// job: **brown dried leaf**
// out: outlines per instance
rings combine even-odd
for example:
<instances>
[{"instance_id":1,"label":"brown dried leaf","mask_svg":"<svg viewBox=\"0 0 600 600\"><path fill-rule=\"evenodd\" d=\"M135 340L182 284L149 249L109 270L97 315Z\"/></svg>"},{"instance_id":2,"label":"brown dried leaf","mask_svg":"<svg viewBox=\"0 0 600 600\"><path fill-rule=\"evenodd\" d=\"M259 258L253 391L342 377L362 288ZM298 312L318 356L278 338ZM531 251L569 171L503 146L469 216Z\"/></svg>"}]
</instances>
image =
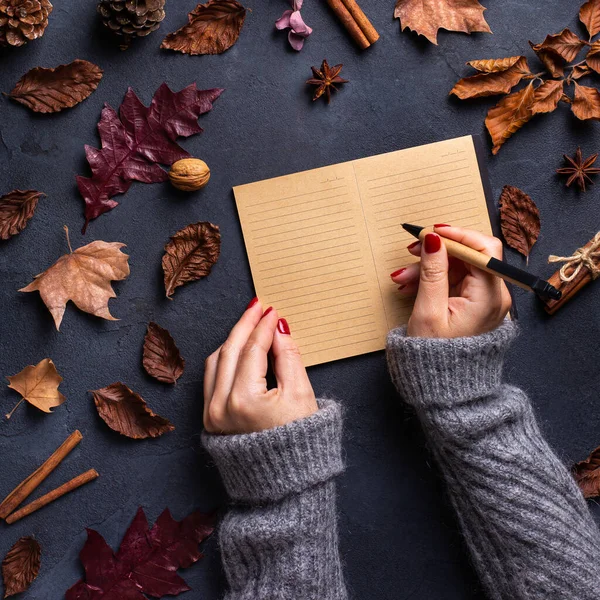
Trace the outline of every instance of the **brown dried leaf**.
<instances>
[{"instance_id":1,"label":"brown dried leaf","mask_svg":"<svg viewBox=\"0 0 600 600\"><path fill-rule=\"evenodd\" d=\"M168 35L161 44L161 48L177 51L192 55L219 54L230 48L238 40L245 18L246 10L237 0L210 0L205 4L199 4L188 16L189 24Z\"/></svg>"},{"instance_id":2,"label":"brown dried leaf","mask_svg":"<svg viewBox=\"0 0 600 600\"><path fill-rule=\"evenodd\" d=\"M200 279L208 275L219 257L220 251L221 239L218 226L208 222L199 222L187 226L175 234L166 245L162 263L167 298L171 297L176 288L188 282Z\"/></svg>"},{"instance_id":3,"label":"brown dried leaf","mask_svg":"<svg viewBox=\"0 0 600 600\"><path fill-rule=\"evenodd\" d=\"M593 71L585 64L574 66L570 75L570 80L577 80L589 74Z\"/></svg>"},{"instance_id":4,"label":"brown dried leaf","mask_svg":"<svg viewBox=\"0 0 600 600\"><path fill-rule=\"evenodd\" d=\"M162 382L175 384L178 378L183 374L185 363L172 337L168 331L151 321L148 326L143 349L143 365L148 374L153 377Z\"/></svg>"},{"instance_id":5,"label":"brown dried leaf","mask_svg":"<svg viewBox=\"0 0 600 600\"><path fill-rule=\"evenodd\" d=\"M121 382L116 382L106 387L91 391L99 415L111 429L127 437L134 439L156 438L167 432L176 429L169 421L150 410L143 398L134 392Z\"/></svg>"},{"instance_id":6,"label":"brown dried leaf","mask_svg":"<svg viewBox=\"0 0 600 600\"><path fill-rule=\"evenodd\" d=\"M26 106L35 112L44 113L54 113L74 106L86 99L96 90L104 72L96 64L83 60L75 60L74 62L51 69L38 67L31 70L22 77L8 96L14 100Z\"/></svg>"},{"instance_id":7,"label":"brown dried leaf","mask_svg":"<svg viewBox=\"0 0 600 600\"><path fill-rule=\"evenodd\" d=\"M472 61L468 64L483 72L476 75L459 80L449 94L454 94L461 99L466 99L507 93L526 76L531 74L527 61L524 56L501 59L493 59L478 61ZM501 69L500 65L510 63L505 69Z\"/></svg>"},{"instance_id":8,"label":"brown dried leaf","mask_svg":"<svg viewBox=\"0 0 600 600\"><path fill-rule=\"evenodd\" d=\"M39 543L34 539L30 537L22 537L16 542L8 552L2 563L2 572L5 590L4 599L27 590L39 572L41 561L41 548Z\"/></svg>"},{"instance_id":9,"label":"brown dried leaf","mask_svg":"<svg viewBox=\"0 0 600 600\"><path fill-rule=\"evenodd\" d=\"M26 226L29 220L33 215L39 199L46 194L33 190L14 190L0 197L0 239L6 240L22 231Z\"/></svg>"},{"instance_id":10,"label":"brown dried leaf","mask_svg":"<svg viewBox=\"0 0 600 600\"><path fill-rule=\"evenodd\" d=\"M581 39L567 28L565 28L560 33L547 35L545 39L541 44L537 44L536 47L541 50L551 51L559 55L568 62L572 62L580 51L585 47L586 42Z\"/></svg>"},{"instance_id":11,"label":"brown dried leaf","mask_svg":"<svg viewBox=\"0 0 600 600\"><path fill-rule=\"evenodd\" d=\"M542 48L542 44L534 44L533 42L529 41L531 47L549 72L552 77L562 77L564 74L564 69L565 61L558 53L551 49L546 48Z\"/></svg>"},{"instance_id":12,"label":"brown dried leaf","mask_svg":"<svg viewBox=\"0 0 600 600\"><path fill-rule=\"evenodd\" d=\"M600 42L597 41L593 43L588 52L586 56L586 63L591 69L600 74Z\"/></svg>"},{"instance_id":13,"label":"brown dried leaf","mask_svg":"<svg viewBox=\"0 0 600 600\"><path fill-rule=\"evenodd\" d=\"M580 85L574 81L575 90L574 97L571 106L571 108L576 117L582 120L596 119L600 119L600 94L596 88L594 88Z\"/></svg>"},{"instance_id":14,"label":"brown dried leaf","mask_svg":"<svg viewBox=\"0 0 600 600\"><path fill-rule=\"evenodd\" d=\"M505 185L500 196L500 208L501 230L507 244L528 258L529 254L539 235L541 225L539 210L531 198L523 191L513 186Z\"/></svg>"},{"instance_id":15,"label":"brown dried leaf","mask_svg":"<svg viewBox=\"0 0 600 600\"><path fill-rule=\"evenodd\" d=\"M532 81L528 86L517 92L502 98L498 104L490 109L486 118L485 123L494 144L492 150L493 154L497 154L500 148L508 138L532 118L533 114L530 108L534 101L535 97L535 92Z\"/></svg>"},{"instance_id":16,"label":"brown dried leaf","mask_svg":"<svg viewBox=\"0 0 600 600\"><path fill-rule=\"evenodd\" d=\"M108 320L117 320L109 313L108 300L117 296L111 286L111 280L124 280L130 273L128 262L129 256L119 250L126 244L114 242L95 241L74 251L69 247L70 253L62 256L48 269L35 277L34 281L18 291L25 292L39 291L42 299L52 314L58 331L68 302L72 300L80 310ZM68 242L68 228L64 227L66 232Z\"/></svg>"},{"instance_id":17,"label":"brown dried leaf","mask_svg":"<svg viewBox=\"0 0 600 600\"><path fill-rule=\"evenodd\" d=\"M591 37L595 36L596 34L600 32L600 0L590 0L581 6L579 14L580 20L586 27Z\"/></svg>"},{"instance_id":18,"label":"brown dried leaf","mask_svg":"<svg viewBox=\"0 0 600 600\"><path fill-rule=\"evenodd\" d=\"M534 100L530 108L533 115L541 113L546 113L554 111L562 97L563 94L564 80L547 80L534 91Z\"/></svg>"},{"instance_id":19,"label":"brown dried leaf","mask_svg":"<svg viewBox=\"0 0 600 600\"><path fill-rule=\"evenodd\" d=\"M589 457L573 466L572 471L574 477L585 498L594 498L600 496L600 446L592 452Z\"/></svg>"}]
</instances>

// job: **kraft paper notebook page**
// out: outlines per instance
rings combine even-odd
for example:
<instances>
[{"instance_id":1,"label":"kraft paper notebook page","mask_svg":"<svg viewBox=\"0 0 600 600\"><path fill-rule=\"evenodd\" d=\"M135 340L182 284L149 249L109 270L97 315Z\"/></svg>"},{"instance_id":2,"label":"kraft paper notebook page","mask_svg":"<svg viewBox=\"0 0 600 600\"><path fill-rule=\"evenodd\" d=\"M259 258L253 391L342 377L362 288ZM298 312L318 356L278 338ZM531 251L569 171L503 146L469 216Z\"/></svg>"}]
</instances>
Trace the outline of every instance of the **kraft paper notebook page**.
<instances>
[{"instance_id":1,"label":"kraft paper notebook page","mask_svg":"<svg viewBox=\"0 0 600 600\"><path fill-rule=\"evenodd\" d=\"M491 234L486 197L473 137L468 136L324 167L235 187L234 192L256 291L265 307L273 305L288 321L294 338L299 345L306 366L313 365L384 349L386 334L393 327L407 323L413 300L400 297L389 273L417 259L406 250L413 238L400 227L402 222L429 225L440 222L467 227Z\"/></svg>"}]
</instances>

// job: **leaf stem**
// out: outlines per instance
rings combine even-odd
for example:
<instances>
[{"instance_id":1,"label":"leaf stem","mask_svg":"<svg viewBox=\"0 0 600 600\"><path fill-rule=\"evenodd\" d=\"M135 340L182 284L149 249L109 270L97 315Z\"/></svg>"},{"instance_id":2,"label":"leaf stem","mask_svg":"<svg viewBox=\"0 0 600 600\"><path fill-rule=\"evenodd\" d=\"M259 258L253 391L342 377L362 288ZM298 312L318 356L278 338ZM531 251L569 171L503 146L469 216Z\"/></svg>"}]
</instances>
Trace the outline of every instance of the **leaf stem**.
<instances>
[{"instance_id":1,"label":"leaf stem","mask_svg":"<svg viewBox=\"0 0 600 600\"><path fill-rule=\"evenodd\" d=\"M24 400L24 398L21 398L14 408L9 412L11 413L6 414L6 418L9 419L11 418L13 414L20 405Z\"/></svg>"},{"instance_id":2,"label":"leaf stem","mask_svg":"<svg viewBox=\"0 0 600 600\"><path fill-rule=\"evenodd\" d=\"M69 234L69 230L68 226L64 225L63 228L64 229L70 253L73 253L72 247L70 241Z\"/></svg>"}]
</instances>

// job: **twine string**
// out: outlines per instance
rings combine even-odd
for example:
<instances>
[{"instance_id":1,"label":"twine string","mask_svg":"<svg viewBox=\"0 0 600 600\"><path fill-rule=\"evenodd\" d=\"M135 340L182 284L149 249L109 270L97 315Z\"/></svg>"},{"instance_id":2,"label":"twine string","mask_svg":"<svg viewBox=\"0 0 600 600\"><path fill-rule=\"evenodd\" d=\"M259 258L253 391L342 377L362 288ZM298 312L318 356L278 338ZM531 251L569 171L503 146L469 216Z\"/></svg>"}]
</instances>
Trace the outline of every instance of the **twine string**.
<instances>
[{"instance_id":1,"label":"twine string","mask_svg":"<svg viewBox=\"0 0 600 600\"><path fill-rule=\"evenodd\" d=\"M574 280L579 274L582 268L586 268L590 273L593 280L597 279L600 275L600 230L594 237L588 247L583 247L576 250L571 256L563 257L553 255L549 256L548 261L550 263L564 262L565 263L559 271L559 275L562 282L568 283ZM568 269L574 269L571 273L567 275Z\"/></svg>"}]
</instances>

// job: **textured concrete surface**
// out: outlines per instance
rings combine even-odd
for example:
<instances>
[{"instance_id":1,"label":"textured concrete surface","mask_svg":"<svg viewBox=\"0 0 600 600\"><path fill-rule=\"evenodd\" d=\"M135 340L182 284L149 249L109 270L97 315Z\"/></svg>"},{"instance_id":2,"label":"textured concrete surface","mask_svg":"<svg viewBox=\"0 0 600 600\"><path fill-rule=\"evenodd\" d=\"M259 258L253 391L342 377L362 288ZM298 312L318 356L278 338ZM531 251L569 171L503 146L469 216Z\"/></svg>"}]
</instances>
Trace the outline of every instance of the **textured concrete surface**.
<instances>
[{"instance_id":1,"label":"textured concrete surface","mask_svg":"<svg viewBox=\"0 0 600 600\"><path fill-rule=\"evenodd\" d=\"M99 480L10 528L0 524L0 557L22 535L36 535L44 548L41 574L25 597L32 600L59 600L82 573L77 556L89 526L98 529L115 548L140 504L152 520L168 505L178 519L195 508L210 510L224 501L217 476L200 447L203 358L219 344L254 293L231 189L232 185L469 133L483 133L483 118L493 99L462 103L446 96L469 59L531 54L527 43L568 26L578 30L578 1L484 2L493 35L440 34L438 48L399 30L391 0L361 0L382 38L369 52L357 52L323 1L306 0L303 15L315 31L300 54L289 49L284 35L273 30L273 22L287 6L286 0L246 1L252 7L238 43L222 56L190 57L159 51L161 35L182 25L195 0L167 2L167 18L160 30L122 54L98 30L93 1L57 0L45 37L21 49L0 51L0 90L9 91L20 76L33 66L54 66L79 58L95 61L106 71L99 89L82 105L54 116L38 116L0 96L0 191L34 187L47 193L25 232L0 245L0 376L13 374L47 356L53 359L65 380L61 388L69 401L49 416L23 405L10 421L0 420L0 497L33 470L76 427L84 433L84 441L42 487L42 492L93 466L102 474ZM471 600L483 598L471 569L452 514L414 418L400 406L386 375L382 352L310 369L315 391L340 398L346 408L345 450L349 469L339 483L342 549L348 582L356 599ZM210 164L213 174L208 188L196 195L177 194L168 184L134 184L116 209L92 223L86 236L81 237L82 202L75 187L75 174L86 173L83 144L97 145L96 124L104 101L117 107L131 85L146 104L163 80L177 90L196 80L200 87L223 87L228 90L201 121L206 133L183 142L184 147ZM600 288L597 282L553 318L547 317L532 296L517 290L522 335L510 357L506 376L530 393L548 438L567 463L580 459L600 443L598 344L600 337ZM600 150L597 124L579 124L563 103L555 114L535 118L488 163L495 197L506 183L525 189L542 211L542 234L530 260L531 269L549 275L548 254L569 254L600 229L598 188L582 194L566 189L554 174L564 152L573 153L580 144L586 155ZM109 304L117 322L97 320L69 305L59 334L38 295L15 292L67 250L62 225L69 224L74 247L98 239L124 242L131 257L131 278L114 286L119 296ZM197 219L219 223L223 236L223 254L210 277L177 290L173 302L164 298L160 260L167 236ZM130 441L110 431L97 415L88 391L121 379L176 425L176 431L156 441ZM154 320L171 331L187 361L187 370L176 387L164 386L146 376L141 367L141 347L147 321ZM224 583L215 542L208 543L206 558L183 574L194 590L183 597L208 600L221 597ZM329 105L312 102L304 81L325 56L331 64L344 63L343 75L351 80ZM17 395L3 386L0 393L2 415L15 405ZM521 266L521 258L510 251L509 261Z\"/></svg>"}]
</instances>

